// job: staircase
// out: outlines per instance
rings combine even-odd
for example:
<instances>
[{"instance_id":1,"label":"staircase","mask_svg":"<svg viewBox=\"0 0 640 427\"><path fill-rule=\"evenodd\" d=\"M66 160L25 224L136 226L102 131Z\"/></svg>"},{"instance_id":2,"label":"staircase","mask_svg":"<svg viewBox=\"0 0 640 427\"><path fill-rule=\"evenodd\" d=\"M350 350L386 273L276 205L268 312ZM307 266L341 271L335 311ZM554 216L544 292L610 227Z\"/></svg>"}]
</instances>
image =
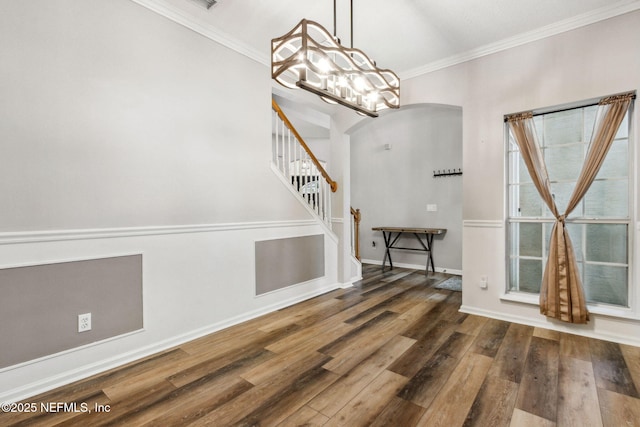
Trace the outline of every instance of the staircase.
<instances>
[{"instance_id":1,"label":"staircase","mask_svg":"<svg viewBox=\"0 0 640 427\"><path fill-rule=\"evenodd\" d=\"M331 229L331 192L337 191L337 182L333 181L326 171L326 163L317 159L276 102L272 99L273 116L272 120L273 140L273 153L272 164L305 205L326 225Z\"/></svg>"},{"instance_id":2,"label":"staircase","mask_svg":"<svg viewBox=\"0 0 640 427\"><path fill-rule=\"evenodd\" d=\"M331 231L331 193L337 190L338 184L326 173L326 162L317 159L303 139L280 108L276 101L272 99L272 128L273 132L272 151L272 167L284 182L307 208L311 212ZM351 208L351 246L352 250L350 267L352 282L362 278L362 266L359 253L359 226L361 218L360 210Z\"/></svg>"}]
</instances>

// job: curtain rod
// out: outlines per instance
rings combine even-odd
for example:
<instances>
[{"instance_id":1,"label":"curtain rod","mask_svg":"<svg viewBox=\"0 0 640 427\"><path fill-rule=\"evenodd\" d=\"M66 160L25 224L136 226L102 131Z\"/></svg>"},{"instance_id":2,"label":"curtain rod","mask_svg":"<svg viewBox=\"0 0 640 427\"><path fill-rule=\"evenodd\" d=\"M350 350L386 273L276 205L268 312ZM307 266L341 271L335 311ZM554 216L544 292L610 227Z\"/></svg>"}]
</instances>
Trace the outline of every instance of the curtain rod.
<instances>
[{"instance_id":1,"label":"curtain rod","mask_svg":"<svg viewBox=\"0 0 640 427\"><path fill-rule=\"evenodd\" d=\"M533 117L542 115L549 114L557 113L571 110L579 108L584 108L599 105L600 101L595 102L588 104L583 105L579 105L572 107L568 107L552 110L541 112L531 114ZM509 114L504 117L505 124L508 120L508 116L512 116L514 114ZM630 99L636 100L636 94L634 93Z\"/></svg>"}]
</instances>

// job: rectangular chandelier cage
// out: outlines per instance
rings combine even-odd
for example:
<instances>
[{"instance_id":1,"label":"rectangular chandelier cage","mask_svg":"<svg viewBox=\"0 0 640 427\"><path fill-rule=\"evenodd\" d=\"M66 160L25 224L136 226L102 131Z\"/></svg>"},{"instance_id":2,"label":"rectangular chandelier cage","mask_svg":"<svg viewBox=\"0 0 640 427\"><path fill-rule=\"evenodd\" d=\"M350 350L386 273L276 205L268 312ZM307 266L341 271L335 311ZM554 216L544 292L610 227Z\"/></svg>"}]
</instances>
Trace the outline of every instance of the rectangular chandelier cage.
<instances>
[{"instance_id":1,"label":"rectangular chandelier cage","mask_svg":"<svg viewBox=\"0 0 640 427\"><path fill-rule=\"evenodd\" d=\"M273 39L271 44L272 78L282 85L289 88L299 87L320 96L325 102L341 104L367 116L378 117L377 111L388 108L400 108L400 80L395 73L387 69L379 69L371 59L359 49L343 47L329 32L316 22L303 19L288 33L281 37Z\"/></svg>"}]
</instances>

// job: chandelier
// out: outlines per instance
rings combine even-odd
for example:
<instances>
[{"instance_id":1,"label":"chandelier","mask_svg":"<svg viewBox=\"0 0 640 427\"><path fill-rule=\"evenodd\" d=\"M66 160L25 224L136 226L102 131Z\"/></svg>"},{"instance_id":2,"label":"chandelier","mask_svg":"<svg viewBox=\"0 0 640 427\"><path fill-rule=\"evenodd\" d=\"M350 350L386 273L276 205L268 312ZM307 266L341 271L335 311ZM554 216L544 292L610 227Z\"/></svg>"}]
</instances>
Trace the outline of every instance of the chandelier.
<instances>
[{"instance_id":1,"label":"chandelier","mask_svg":"<svg viewBox=\"0 0 640 427\"><path fill-rule=\"evenodd\" d=\"M395 73L387 69L380 69L365 53L358 49L342 47L337 38L316 22L303 19L288 33L271 41L272 78L285 87L292 88L298 87L318 95L327 102L341 104L361 114L376 118L378 111L387 108L399 108L400 80ZM335 1L334 3L334 26L335 24Z\"/></svg>"}]
</instances>

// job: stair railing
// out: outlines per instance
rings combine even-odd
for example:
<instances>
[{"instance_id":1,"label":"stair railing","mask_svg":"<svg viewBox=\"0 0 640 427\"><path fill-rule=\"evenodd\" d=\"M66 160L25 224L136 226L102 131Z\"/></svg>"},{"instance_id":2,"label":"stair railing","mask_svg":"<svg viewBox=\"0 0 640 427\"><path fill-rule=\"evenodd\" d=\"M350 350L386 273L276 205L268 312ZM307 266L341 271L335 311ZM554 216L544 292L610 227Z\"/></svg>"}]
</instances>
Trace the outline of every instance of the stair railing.
<instances>
[{"instance_id":1,"label":"stair railing","mask_svg":"<svg viewBox=\"0 0 640 427\"><path fill-rule=\"evenodd\" d=\"M360 209L355 209L355 211L353 207L350 208L351 214L351 237L353 254L356 259L360 260L360 253L359 249L360 245L359 238L359 229L361 217Z\"/></svg>"},{"instance_id":2,"label":"stair railing","mask_svg":"<svg viewBox=\"0 0 640 427\"><path fill-rule=\"evenodd\" d=\"M330 193L336 191L338 185L325 170L325 163L317 159L303 139L279 106L276 101L272 99L272 108L274 112L273 123L273 162L276 167L284 176L290 184L324 222L330 225Z\"/></svg>"}]
</instances>

